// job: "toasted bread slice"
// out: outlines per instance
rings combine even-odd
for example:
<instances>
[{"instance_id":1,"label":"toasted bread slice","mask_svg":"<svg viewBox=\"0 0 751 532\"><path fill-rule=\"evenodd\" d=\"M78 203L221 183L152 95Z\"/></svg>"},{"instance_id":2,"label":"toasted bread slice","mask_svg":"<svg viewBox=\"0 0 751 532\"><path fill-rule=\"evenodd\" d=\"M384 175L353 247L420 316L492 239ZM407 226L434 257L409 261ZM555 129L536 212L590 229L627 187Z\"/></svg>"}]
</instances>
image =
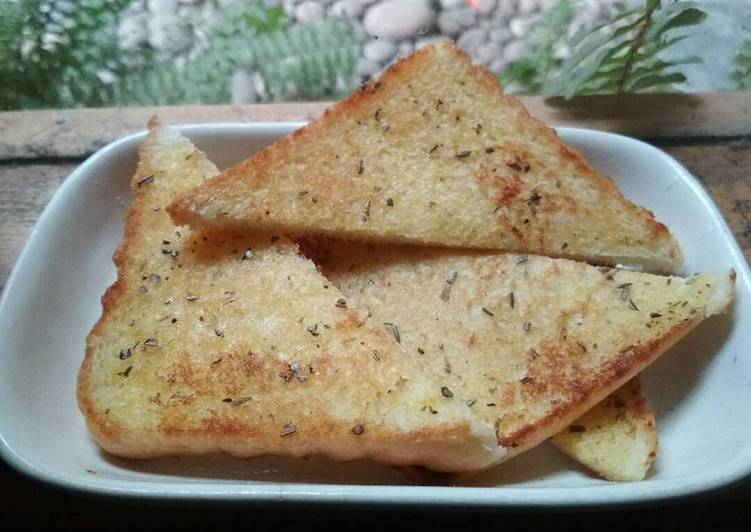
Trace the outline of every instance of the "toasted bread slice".
<instances>
[{"instance_id":1,"label":"toasted bread slice","mask_svg":"<svg viewBox=\"0 0 751 532\"><path fill-rule=\"evenodd\" d=\"M445 399L466 403L483 423L495 425L499 444L507 449L509 458L562 430L639 372L707 316L723 311L732 298L734 274L703 274L687 279L590 266L569 260L498 253L456 252L444 249L408 247L381 247L312 239L301 246L304 252L315 259L324 275L333 281L355 306L361 307L394 336L393 341L406 356L416 357L441 385Z\"/></svg>"},{"instance_id":2,"label":"toasted bread slice","mask_svg":"<svg viewBox=\"0 0 751 532\"><path fill-rule=\"evenodd\" d=\"M104 314L90 334L78 384L79 403L94 437L105 450L122 456L143 457L223 451L239 456L324 454L342 460L367 457L393 465L420 465L440 471L474 471L502 461L555 434L628 379L707 315L725 308L732 286L724 277L698 276L687 282L624 272L606 272L571 261L475 253L473 260L426 248L387 256L385 265L365 246L361 263L375 275L346 298L284 239L195 233L172 226L162 207L184 188L208 178L215 169L187 140L155 126L141 151L142 160L133 181L135 199L127 214L125 237L117 252L118 282L104 295ZM624 290L635 301L649 301L668 310L664 320L650 316L649 334L640 330L622 307ZM377 288L385 267L393 289L373 303L364 297ZM493 313L494 305L513 299L503 292L511 287L519 292L512 314ZM598 331L603 337L585 358L580 342ZM475 350L503 334L502 353ZM484 329L485 320L498 316L506 327ZM519 321L547 308L537 324ZM433 309L425 295L440 288L437 304ZM454 278L444 270L469 266ZM424 313L438 309L438 323ZM452 353L466 352L474 357L455 358ZM491 381L483 368L492 362ZM389 297L403 290L412 297ZM334 261L344 269L346 256ZM527 355L518 354L529 343Z\"/></svg>"},{"instance_id":3,"label":"toasted bread slice","mask_svg":"<svg viewBox=\"0 0 751 532\"><path fill-rule=\"evenodd\" d=\"M644 398L638 378L634 378L577 420L566 429L556 435L552 439L553 444L564 452L607 480L616 481L637 481L643 479L657 454L658 443L655 419Z\"/></svg>"},{"instance_id":4,"label":"toasted bread slice","mask_svg":"<svg viewBox=\"0 0 751 532\"><path fill-rule=\"evenodd\" d=\"M603 478L613 481L634 481L643 479L655 458L658 450L656 420L644 397L639 377L637 375L550 440L561 450ZM341 288L346 289L355 286L361 286L369 281L371 272L360 268L349 269L353 263L345 261L347 268L345 279L341 279L342 272L341 268L332 267L330 256L328 265L324 264L324 271L333 283L339 284L343 280L348 281ZM320 255L324 248L319 244L310 249L314 255ZM343 257L352 259L350 252ZM387 290L390 281L386 280L385 285ZM358 281L351 280L356 276L360 277ZM347 245L335 242L335 246ZM419 283L420 279L416 277L415 282Z\"/></svg>"},{"instance_id":5,"label":"toasted bread slice","mask_svg":"<svg viewBox=\"0 0 751 532\"><path fill-rule=\"evenodd\" d=\"M216 173L215 167L182 136L154 125L140 152L141 160L131 186L135 197L127 213L125 235L115 255L119 279L103 296L104 313L89 335L85 357L78 378L78 401L91 432L103 449L118 456L139 458L224 451L239 456L270 454L301 456L321 453L340 460L369 458L395 465L419 464L438 470L473 470L501 460L505 450L497 445L493 427L477 422L471 410L461 403L444 401L438 384L393 344L391 333L363 323L363 316L348 308L345 299L290 242L272 237L234 238L176 228L163 208L178 194ZM425 404L440 405L437 415L424 411Z\"/></svg>"},{"instance_id":6,"label":"toasted bread slice","mask_svg":"<svg viewBox=\"0 0 751 532\"><path fill-rule=\"evenodd\" d=\"M347 99L329 108L322 117L180 198L168 209L178 224L225 229L236 226L294 234L322 233L345 238L496 249L578 259L600 264L637 264L649 270L672 272L681 262L680 250L664 225L657 222L651 213L627 201L610 178L594 170L577 151L563 144L554 131L532 118L516 98L504 96L494 76L480 67L472 65L468 57L452 44L445 42L421 49L388 69L380 80L365 85Z\"/></svg>"}]
</instances>

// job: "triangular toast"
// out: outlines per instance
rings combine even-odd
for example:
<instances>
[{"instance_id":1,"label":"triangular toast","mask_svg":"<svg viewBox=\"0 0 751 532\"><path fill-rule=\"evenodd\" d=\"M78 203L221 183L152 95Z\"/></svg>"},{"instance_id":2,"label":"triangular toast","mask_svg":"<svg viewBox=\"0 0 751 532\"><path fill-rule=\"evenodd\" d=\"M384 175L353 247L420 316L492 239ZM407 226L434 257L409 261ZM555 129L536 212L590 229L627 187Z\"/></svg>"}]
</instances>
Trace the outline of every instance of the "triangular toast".
<instances>
[{"instance_id":1,"label":"triangular toast","mask_svg":"<svg viewBox=\"0 0 751 532\"><path fill-rule=\"evenodd\" d=\"M104 314L88 338L86 356L79 377L79 402L92 432L104 449L121 456L143 457L223 451L240 456L324 454L342 460L368 457L393 465L421 465L441 471L469 471L483 468L522 452L562 429L643 368L704 317L725 308L732 284L724 276L699 276L687 281L622 271L606 271L565 260L497 254L473 254L471 259L432 249L408 249L382 263L367 245L357 258L374 273L373 281L339 292L288 241L266 237L237 238L173 227L163 208L179 192L208 178L216 169L181 136L153 127L133 182L135 197L126 217L126 235L116 255L118 281L104 297ZM598 349L578 344L583 331L542 323L565 311L573 321L583 307L587 312L581 327L598 331ZM460 353L473 351L469 339L484 345L488 335L507 334L500 353L470 361ZM388 273L393 288L377 306L367 296L378 286L379 268ZM645 311L623 309L643 300L665 310L664 319L643 316ZM487 386L477 369L492 365L498 387ZM393 308L388 298L402 291L410 296L406 308ZM495 307L510 303L508 287L515 289L514 314ZM424 314L428 311L451 318L436 324ZM351 256L357 246L348 245L344 251ZM447 359L446 347L460 358ZM528 351L519 353L533 339Z\"/></svg>"},{"instance_id":2,"label":"triangular toast","mask_svg":"<svg viewBox=\"0 0 751 532\"><path fill-rule=\"evenodd\" d=\"M388 331L396 332L394 341L405 354L422 360L425 370L445 387L452 399L467 403L482 422L495 425L499 443L508 449L508 458L560 431L641 370L707 316L723 311L732 297L734 274L702 274L686 279L592 266L564 259L487 252L459 253L443 248L380 246L313 239L303 243L303 252L314 259L323 273L357 306L363 308ZM603 464L603 472L618 474L618 465Z\"/></svg>"},{"instance_id":3,"label":"triangular toast","mask_svg":"<svg viewBox=\"0 0 751 532\"><path fill-rule=\"evenodd\" d=\"M605 479L612 481L637 481L644 478L657 454L658 442L655 418L644 398L639 379L635 377L568 427L554 436L551 440L555 446Z\"/></svg>"},{"instance_id":4,"label":"triangular toast","mask_svg":"<svg viewBox=\"0 0 751 532\"><path fill-rule=\"evenodd\" d=\"M322 233L342 238L495 249L585 260L597 264L637 264L650 271L673 272L681 262L680 250L665 226L657 222L651 213L626 200L609 177L594 170L577 151L563 144L554 131L530 116L517 99L503 94L497 80L483 68L472 65L467 55L447 41L421 49L390 67L378 81L368 83L313 122L180 198L169 209L176 223L225 230L230 227L296 234Z\"/></svg>"},{"instance_id":5,"label":"triangular toast","mask_svg":"<svg viewBox=\"0 0 751 532\"><path fill-rule=\"evenodd\" d=\"M115 455L140 458L171 455L199 454L222 451L238 456L324 454L339 460L370 458L394 465L422 464L428 468L458 470L482 468L500 459L504 450L496 445L493 429L476 422L470 410L458 402L443 404L437 416L420 411L423 405L441 402L440 386L395 347L390 333L363 323L363 316L348 307L345 299L290 242L272 237L237 238L176 228L163 208L176 195L216 173L215 167L182 136L151 123L151 131L140 151L141 160L132 182L134 199L126 214L125 235L114 257L119 278L103 297L103 315L91 331L78 381L78 400L91 432L103 449Z\"/></svg>"},{"instance_id":6,"label":"triangular toast","mask_svg":"<svg viewBox=\"0 0 751 532\"><path fill-rule=\"evenodd\" d=\"M655 418L644 397L639 376L632 379L552 438L552 443L574 459L607 480L618 481L634 481L643 479L655 458L658 450ZM347 291L353 288L358 289L370 282L372 273L384 274L379 261L374 272L365 267L357 267L357 260L362 258L363 245L338 242L317 242L313 240L303 247L313 256L323 260L318 264L324 274L348 296L357 296ZM479 355L488 356L481 351L492 350L493 346L478 346ZM413 281L418 285L423 282L418 270ZM384 289L391 290L389 277L384 277ZM330 246L339 251L338 256L331 256ZM396 294L402 294L408 299L411 294L394 289ZM388 253L388 248L382 246L380 253ZM342 251L341 246L356 248ZM400 254L396 247L397 262ZM469 265L473 259L468 256Z\"/></svg>"}]
</instances>

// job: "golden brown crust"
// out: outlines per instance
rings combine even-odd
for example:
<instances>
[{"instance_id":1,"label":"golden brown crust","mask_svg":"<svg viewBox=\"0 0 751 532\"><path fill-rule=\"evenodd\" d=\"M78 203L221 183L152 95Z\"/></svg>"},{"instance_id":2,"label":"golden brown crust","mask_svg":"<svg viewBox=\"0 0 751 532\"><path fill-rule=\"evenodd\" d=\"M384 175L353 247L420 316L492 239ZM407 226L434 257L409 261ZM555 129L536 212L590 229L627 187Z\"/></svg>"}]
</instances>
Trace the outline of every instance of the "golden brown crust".
<instances>
[{"instance_id":1,"label":"golden brown crust","mask_svg":"<svg viewBox=\"0 0 751 532\"><path fill-rule=\"evenodd\" d=\"M117 306L128 290L129 284L129 277L125 271L131 244L141 227L143 204L134 201L126 211L124 221L124 234L113 255L113 262L116 268L117 280L107 288L101 299L102 307L102 314L93 327L87 338L84 356L77 378L77 400L90 428L96 432L102 440L112 440L121 436L122 430L116 425L107 423L99 417L88 392L94 354L91 338L102 336L105 325L113 316ZM162 126L154 115L149 121L148 128L151 133L139 148L139 167L132 179L131 190L134 195L138 193L137 180L144 175L142 168L150 159L149 153L153 148L154 132Z\"/></svg>"},{"instance_id":2,"label":"golden brown crust","mask_svg":"<svg viewBox=\"0 0 751 532\"><path fill-rule=\"evenodd\" d=\"M701 317L723 309L721 300L712 307L690 287L711 277L662 285L663 278L626 272L608 272L570 261L487 253L435 251L428 248L409 249L404 256L365 245L367 257L346 257L357 245L323 251L335 268L320 264L333 286L288 240L260 234L250 236L176 228L161 209L180 191L210 176L215 168L183 138L156 128L144 146L134 187L135 199L126 220L126 240L116 254L118 281L104 297L104 314L87 340L87 352L78 381L79 401L93 435L104 449L120 455L145 457L222 451L239 456L324 454L343 461L366 457L397 465L420 465L443 471L479 470L524 450L553 433L654 358L681 329L667 326L670 301L682 294L692 306L675 308L676 321L693 309ZM442 297L450 270L460 271L461 279L447 298ZM616 284L624 283L643 308L641 312ZM585 355L578 346L595 340L601 345ZM649 318L649 311L665 307L665 319ZM380 299L366 299L367 290L383 288ZM393 300L393 305L377 308L376 302ZM611 318L622 325L607 328ZM660 288L647 288L659 278Z\"/></svg>"},{"instance_id":3,"label":"golden brown crust","mask_svg":"<svg viewBox=\"0 0 751 532\"><path fill-rule=\"evenodd\" d=\"M650 212L627 201L610 178L594 170L579 152L562 143L555 131L535 120L516 98L504 95L494 76L470 62L468 56L453 45L443 43L421 49L387 69L380 80L367 83L344 100L330 107L322 116L174 202L168 209L177 224L223 228L232 226L299 234L323 233L340 238L498 249L580 259L599 264L637 263L648 270L671 271L682 262L679 248L664 225L656 221ZM460 205L473 205L473 210L461 209Z\"/></svg>"},{"instance_id":4,"label":"golden brown crust","mask_svg":"<svg viewBox=\"0 0 751 532\"><path fill-rule=\"evenodd\" d=\"M114 256L119 278L103 296L103 315L89 334L77 386L78 401L91 433L103 449L119 456L144 457L225 452L238 456L270 454L305 456L321 453L343 461L370 457L391 463L464 470L487 467L501 452L491 444L492 433L476 426L462 408L446 406L438 417L419 412L419 405L440 392L427 378L422 384L400 384L401 375L416 375L409 361L392 354L391 337L381 329L371 329L352 311L334 305L340 295L288 241L262 236L250 237L197 233L174 227L160 208L181 190L216 171L186 140L153 124L151 134L140 149L141 161L133 181L134 200L126 215L124 238ZM358 423L367 427L362 435L351 432ZM351 402L342 402L345 390L350 390ZM318 322L313 332L306 328L314 318ZM242 250L252 250L247 261ZM378 362L371 354L381 352Z\"/></svg>"},{"instance_id":5,"label":"golden brown crust","mask_svg":"<svg viewBox=\"0 0 751 532\"><path fill-rule=\"evenodd\" d=\"M717 275L687 280L590 267L582 264L539 257L451 251L438 249L358 245L308 239L301 243L302 250L317 261L323 273L379 321L398 323L403 349L423 361L426 371L438 374L454 396L470 402L476 415L488 424L495 424L497 442L507 450L504 459L515 456L559 432L647 366L707 316L723 308L712 303L717 296L726 303L732 281Z\"/></svg>"},{"instance_id":6,"label":"golden brown crust","mask_svg":"<svg viewBox=\"0 0 751 532\"><path fill-rule=\"evenodd\" d=\"M643 395L639 378L635 377L577 420L566 429L555 435L551 440L554 445L598 475L610 481L638 481L644 478L657 454L658 448L658 440L655 419Z\"/></svg>"},{"instance_id":7,"label":"golden brown crust","mask_svg":"<svg viewBox=\"0 0 751 532\"><path fill-rule=\"evenodd\" d=\"M673 326L667 334L630 350L628 356L611 361L603 370L599 378L590 382L590 389L579 391L580 396L566 404L562 404L544 418L523 427L511 434L499 435L499 444L510 449L509 458L540 443L551 435L560 432L574 420L588 411L614 391L623 386L658 358L703 320L695 319L690 321L682 322Z\"/></svg>"}]
</instances>

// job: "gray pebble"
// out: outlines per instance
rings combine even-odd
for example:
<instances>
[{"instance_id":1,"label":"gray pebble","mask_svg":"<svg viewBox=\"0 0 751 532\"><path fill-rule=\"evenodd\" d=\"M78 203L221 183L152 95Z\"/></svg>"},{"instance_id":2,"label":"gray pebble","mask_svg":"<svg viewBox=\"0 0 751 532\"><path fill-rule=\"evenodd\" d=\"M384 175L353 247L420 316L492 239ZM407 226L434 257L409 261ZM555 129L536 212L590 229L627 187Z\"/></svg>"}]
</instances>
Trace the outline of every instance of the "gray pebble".
<instances>
[{"instance_id":1,"label":"gray pebble","mask_svg":"<svg viewBox=\"0 0 751 532\"><path fill-rule=\"evenodd\" d=\"M329 14L333 16L352 19L358 18L363 14L364 6L362 2L358 0L341 0L330 6Z\"/></svg>"},{"instance_id":2,"label":"gray pebble","mask_svg":"<svg viewBox=\"0 0 751 532\"><path fill-rule=\"evenodd\" d=\"M387 62L393 58L397 51L397 46L391 42L381 39L374 39L376 40L371 40L366 43L363 48L363 54L365 58L372 60L378 63L383 63Z\"/></svg>"},{"instance_id":3,"label":"gray pebble","mask_svg":"<svg viewBox=\"0 0 751 532\"><path fill-rule=\"evenodd\" d=\"M536 19L530 18L525 18L517 17L512 19L511 20L509 26L510 31L514 36L518 38L522 38L526 34L528 30L534 23Z\"/></svg>"},{"instance_id":4,"label":"gray pebble","mask_svg":"<svg viewBox=\"0 0 751 532\"><path fill-rule=\"evenodd\" d=\"M379 64L372 60L367 58L361 57L359 60L357 67L357 75L363 78L369 78L379 71Z\"/></svg>"},{"instance_id":5,"label":"gray pebble","mask_svg":"<svg viewBox=\"0 0 751 532\"><path fill-rule=\"evenodd\" d=\"M403 39L428 32L433 26L435 18L435 14L427 0L384 0L368 8L364 20L365 31L370 35L397 42Z\"/></svg>"},{"instance_id":6,"label":"gray pebble","mask_svg":"<svg viewBox=\"0 0 751 532\"><path fill-rule=\"evenodd\" d=\"M411 41L402 41L398 46L397 52L397 56L401 58L406 56L413 52L415 48L415 44Z\"/></svg>"},{"instance_id":7,"label":"gray pebble","mask_svg":"<svg viewBox=\"0 0 751 532\"><path fill-rule=\"evenodd\" d=\"M498 57L491 62L488 66L489 70L495 74L499 74L506 68L507 63L502 57Z\"/></svg>"},{"instance_id":8,"label":"gray pebble","mask_svg":"<svg viewBox=\"0 0 751 532\"><path fill-rule=\"evenodd\" d=\"M540 10L540 4L538 0L518 0L518 13L523 16L532 14Z\"/></svg>"},{"instance_id":9,"label":"gray pebble","mask_svg":"<svg viewBox=\"0 0 751 532\"><path fill-rule=\"evenodd\" d=\"M466 0L440 0L440 6L442 11L448 11L461 8L466 5Z\"/></svg>"},{"instance_id":10,"label":"gray pebble","mask_svg":"<svg viewBox=\"0 0 751 532\"><path fill-rule=\"evenodd\" d=\"M441 33L447 36L455 37L465 29L469 28L475 25L477 17L475 11L468 9L461 9L448 12L443 12L439 14L438 21L438 25Z\"/></svg>"},{"instance_id":11,"label":"gray pebble","mask_svg":"<svg viewBox=\"0 0 751 532\"><path fill-rule=\"evenodd\" d=\"M301 23L305 24L323 20L325 13L324 7L318 2L311 0L306 0L295 8L294 14L296 19Z\"/></svg>"},{"instance_id":12,"label":"gray pebble","mask_svg":"<svg viewBox=\"0 0 751 532\"><path fill-rule=\"evenodd\" d=\"M503 50L503 58L506 62L510 63L515 61L519 59L523 54L524 50L524 43L521 41L512 41L505 46Z\"/></svg>"},{"instance_id":13,"label":"gray pebble","mask_svg":"<svg viewBox=\"0 0 751 532\"><path fill-rule=\"evenodd\" d=\"M489 66L495 59L502 57L502 49L499 44L491 41L480 45L473 55L473 59L485 66Z\"/></svg>"},{"instance_id":14,"label":"gray pebble","mask_svg":"<svg viewBox=\"0 0 751 532\"><path fill-rule=\"evenodd\" d=\"M496 7L496 0L478 0L477 5L477 12L483 15L486 15L493 11ZM499 0L502 2L505 0Z\"/></svg>"},{"instance_id":15,"label":"gray pebble","mask_svg":"<svg viewBox=\"0 0 751 532\"><path fill-rule=\"evenodd\" d=\"M467 51L472 53L487 40L487 32L480 28L472 28L462 33L457 40L457 45Z\"/></svg>"},{"instance_id":16,"label":"gray pebble","mask_svg":"<svg viewBox=\"0 0 751 532\"><path fill-rule=\"evenodd\" d=\"M496 43L502 44L507 42L513 38L513 36L509 29L504 27L496 27L489 30L488 35L489 40Z\"/></svg>"},{"instance_id":17,"label":"gray pebble","mask_svg":"<svg viewBox=\"0 0 751 532\"><path fill-rule=\"evenodd\" d=\"M252 71L245 69L239 69L233 74L231 82L231 100L232 104L241 104L252 103L256 101L255 75Z\"/></svg>"}]
</instances>

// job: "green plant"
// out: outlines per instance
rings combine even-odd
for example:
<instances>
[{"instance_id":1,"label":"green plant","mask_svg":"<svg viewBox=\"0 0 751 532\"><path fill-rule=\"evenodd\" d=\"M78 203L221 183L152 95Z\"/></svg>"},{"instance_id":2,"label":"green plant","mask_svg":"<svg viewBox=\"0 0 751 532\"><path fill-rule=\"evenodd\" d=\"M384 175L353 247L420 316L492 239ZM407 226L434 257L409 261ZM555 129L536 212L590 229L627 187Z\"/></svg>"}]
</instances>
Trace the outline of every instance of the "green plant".
<instances>
[{"instance_id":1,"label":"green plant","mask_svg":"<svg viewBox=\"0 0 751 532\"><path fill-rule=\"evenodd\" d=\"M4 87L0 91L0 109L88 106L100 105L106 101L108 81L123 72L125 67L118 59L116 28L118 12L127 4L127 0L84 0L77 3L51 0L0 0L0 78Z\"/></svg>"},{"instance_id":2,"label":"green plant","mask_svg":"<svg viewBox=\"0 0 751 532\"><path fill-rule=\"evenodd\" d=\"M249 65L261 75L265 86L265 93L273 100L304 98L337 97L351 90L356 84L356 69L362 37L349 22L344 20L331 19L321 23L305 26L292 27L288 31L268 34L252 42L250 46L252 58Z\"/></svg>"},{"instance_id":3,"label":"green plant","mask_svg":"<svg viewBox=\"0 0 751 532\"><path fill-rule=\"evenodd\" d=\"M739 90L751 90L751 39L743 41L738 53L734 59L734 69L730 75L730 79L734 84L735 88Z\"/></svg>"},{"instance_id":4,"label":"green plant","mask_svg":"<svg viewBox=\"0 0 751 532\"><path fill-rule=\"evenodd\" d=\"M148 62L121 75L109 88L109 102L119 105L169 105L189 103L202 103L211 104L226 103L230 101L230 78L237 67L248 63L252 58L249 46L261 35L280 31L285 21L282 9L264 7L255 2L230 9L224 9L221 16L210 29L211 36L207 47L192 54L185 58L159 63Z\"/></svg>"},{"instance_id":5,"label":"green plant","mask_svg":"<svg viewBox=\"0 0 751 532\"><path fill-rule=\"evenodd\" d=\"M251 69L261 76L264 98L270 100L293 99L308 99L336 95L353 87L361 37L348 21L331 19L319 23L280 29L284 17L275 10L261 19L257 12L250 18L246 7L243 12L226 14L213 30L210 48L181 63L152 65L123 76L112 88L113 101L124 104L224 103L230 100L230 80L234 71L239 68Z\"/></svg>"},{"instance_id":6,"label":"green plant","mask_svg":"<svg viewBox=\"0 0 751 532\"><path fill-rule=\"evenodd\" d=\"M576 6L574 0L562 0L545 12L525 37L523 57L513 63L500 74L500 80L512 90L533 94L542 92L550 79L562 62L562 58L556 56L556 46L565 45L567 31L574 16Z\"/></svg>"},{"instance_id":7,"label":"green plant","mask_svg":"<svg viewBox=\"0 0 751 532\"><path fill-rule=\"evenodd\" d=\"M686 78L676 67L686 64L702 62L697 56L691 56L668 61L663 58L665 52L689 35L675 35L675 30L699 24L707 17L695 1L674 1L663 4L662 0L646 0L641 8L627 10L623 8L613 19L581 32L566 40L562 27L570 15L570 0L564 0L539 22L543 37L535 37L537 44L531 43L527 55L510 67L506 74L509 80L518 83L524 91L552 96L562 95L567 98L582 94L648 92L673 90L675 83L683 82ZM555 46L561 42L572 51L567 59L557 61L553 53ZM536 29L530 32L530 38L538 33Z\"/></svg>"},{"instance_id":8,"label":"green plant","mask_svg":"<svg viewBox=\"0 0 751 532\"><path fill-rule=\"evenodd\" d=\"M211 35L206 46L194 49L188 56L162 62L154 62L155 52L147 46L128 57L127 65L117 43L118 16L129 0L84 0L76 3L59 0L0 0L0 79L4 80L0 94L0 109L28 109L139 104L148 105L191 103L225 103L231 100L230 83L233 72L239 68L252 68L261 78L266 99L311 98L336 96L352 87L362 38L346 20L329 20L310 26L284 28L285 18L283 10L264 6L259 2L249 2L234 8L221 7L222 14L210 29Z\"/></svg>"}]
</instances>

